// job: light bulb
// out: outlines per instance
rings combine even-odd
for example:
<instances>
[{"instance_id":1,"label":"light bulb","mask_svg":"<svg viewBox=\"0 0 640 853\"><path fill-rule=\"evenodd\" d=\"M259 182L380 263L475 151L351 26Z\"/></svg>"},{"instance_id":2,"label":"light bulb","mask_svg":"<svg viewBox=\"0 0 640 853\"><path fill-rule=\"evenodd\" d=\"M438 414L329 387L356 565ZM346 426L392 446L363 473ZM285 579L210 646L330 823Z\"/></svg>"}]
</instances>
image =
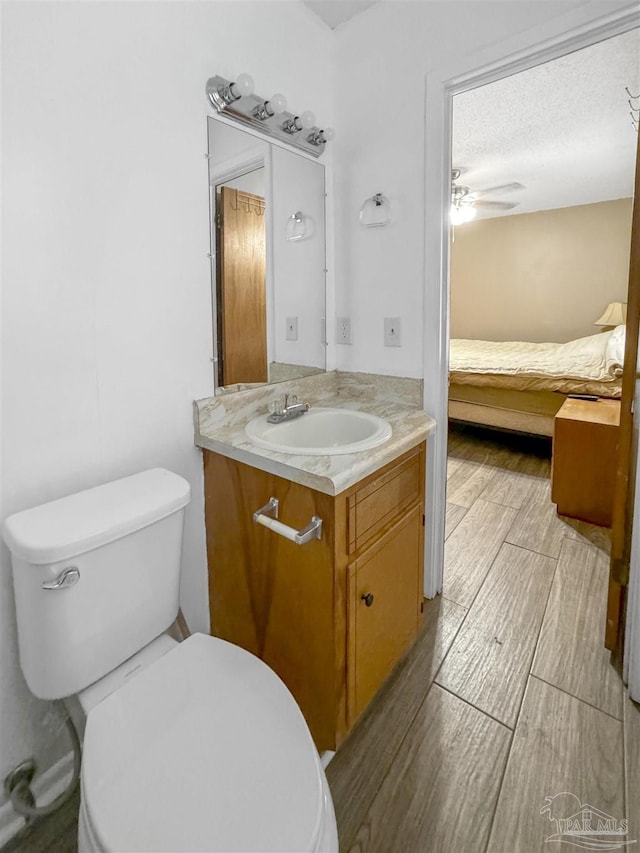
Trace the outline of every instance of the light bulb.
<instances>
[{"instance_id":1,"label":"light bulb","mask_svg":"<svg viewBox=\"0 0 640 853\"><path fill-rule=\"evenodd\" d=\"M323 134L326 141L331 141L335 139L336 133L335 128L329 127L322 131Z\"/></svg>"},{"instance_id":2,"label":"light bulb","mask_svg":"<svg viewBox=\"0 0 640 853\"><path fill-rule=\"evenodd\" d=\"M285 111L287 107L287 102L285 97L281 94L277 93L272 96L269 100L269 104L274 113L281 113Z\"/></svg>"},{"instance_id":3,"label":"light bulb","mask_svg":"<svg viewBox=\"0 0 640 853\"><path fill-rule=\"evenodd\" d=\"M238 76L235 82L232 83L230 88L235 97L238 98L252 94L254 90L254 80L249 74L243 73Z\"/></svg>"},{"instance_id":4,"label":"light bulb","mask_svg":"<svg viewBox=\"0 0 640 853\"><path fill-rule=\"evenodd\" d=\"M450 222L454 225L459 225L470 221L475 217L477 212L473 206L469 205L459 206L451 205L450 212Z\"/></svg>"},{"instance_id":5,"label":"light bulb","mask_svg":"<svg viewBox=\"0 0 640 853\"><path fill-rule=\"evenodd\" d=\"M299 118L303 129L308 129L314 126L315 122L315 117L313 112L307 110L301 114Z\"/></svg>"},{"instance_id":6,"label":"light bulb","mask_svg":"<svg viewBox=\"0 0 640 853\"><path fill-rule=\"evenodd\" d=\"M464 220L462 214L463 213L461 209L455 205L452 204L450 210L450 221L452 225L457 225L461 224Z\"/></svg>"}]
</instances>

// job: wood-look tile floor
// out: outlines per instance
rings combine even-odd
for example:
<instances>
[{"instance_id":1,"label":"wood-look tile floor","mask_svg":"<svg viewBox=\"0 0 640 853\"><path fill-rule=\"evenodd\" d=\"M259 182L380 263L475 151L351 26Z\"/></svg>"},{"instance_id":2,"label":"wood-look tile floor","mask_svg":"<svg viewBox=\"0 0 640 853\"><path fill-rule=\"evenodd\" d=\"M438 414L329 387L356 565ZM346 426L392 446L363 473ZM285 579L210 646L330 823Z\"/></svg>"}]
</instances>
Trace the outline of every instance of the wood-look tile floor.
<instances>
[{"instance_id":1,"label":"wood-look tile floor","mask_svg":"<svg viewBox=\"0 0 640 853\"><path fill-rule=\"evenodd\" d=\"M624 694L622 683L602 645L607 591L609 539L607 530L558 516L550 498L550 443L458 428L450 433L444 587L442 596L428 603L420 636L332 760L327 771L335 805L342 851L382 853L470 853L477 850L504 853L577 849L563 841L545 841L556 833L556 818L568 818L585 803L617 820L629 819L627 840L640 842L640 710Z\"/></svg>"},{"instance_id":2,"label":"wood-look tile floor","mask_svg":"<svg viewBox=\"0 0 640 853\"><path fill-rule=\"evenodd\" d=\"M337 814L341 851L381 853L528 853L532 851L577 850L563 842L545 842L555 831L554 817L570 817L572 807L586 803L618 820L629 819L628 840L640 842L640 709L628 699L602 645L608 566L608 531L558 516L549 496L549 446L467 430L450 433L444 595L426 603L420 637L389 678L326 769ZM4 849L2 853L76 853L77 799L62 813L40 822Z\"/></svg>"}]
</instances>

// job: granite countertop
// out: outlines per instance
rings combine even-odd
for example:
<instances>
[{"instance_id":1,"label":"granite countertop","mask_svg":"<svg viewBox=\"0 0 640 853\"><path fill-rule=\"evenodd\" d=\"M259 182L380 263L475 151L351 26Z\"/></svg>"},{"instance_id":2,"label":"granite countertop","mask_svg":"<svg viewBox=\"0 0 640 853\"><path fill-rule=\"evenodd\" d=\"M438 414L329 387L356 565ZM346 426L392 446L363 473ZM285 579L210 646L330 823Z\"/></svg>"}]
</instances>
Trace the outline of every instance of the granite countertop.
<instances>
[{"instance_id":1,"label":"granite countertop","mask_svg":"<svg viewBox=\"0 0 640 853\"><path fill-rule=\"evenodd\" d=\"M337 495L425 440L428 434L435 426L435 420L422 410L422 380L335 371L230 394L202 399L194 402L195 445L327 494ZM268 450L257 446L248 439L244 430L248 421L261 414L267 415L269 403L282 397L285 393L294 394L310 403L312 407L342 407L373 413L387 420L392 428L392 437L382 446L356 453L319 456L297 455Z\"/></svg>"}]
</instances>

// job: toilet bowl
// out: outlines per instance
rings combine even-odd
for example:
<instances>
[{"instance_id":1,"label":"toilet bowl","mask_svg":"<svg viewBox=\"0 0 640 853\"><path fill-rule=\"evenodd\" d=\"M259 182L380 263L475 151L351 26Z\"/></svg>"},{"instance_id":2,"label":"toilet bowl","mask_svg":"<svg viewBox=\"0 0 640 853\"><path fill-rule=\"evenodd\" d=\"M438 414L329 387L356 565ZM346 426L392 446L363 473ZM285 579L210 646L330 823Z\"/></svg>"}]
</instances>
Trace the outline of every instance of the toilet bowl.
<instances>
[{"instance_id":1,"label":"toilet bowl","mask_svg":"<svg viewBox=\"0 0 640 853\"><path fill-rule=\"evenodd\" d=\"M338 843L335 815L326 777L304 718L292 695L274 672L254 655L221 639L197 633L179 644L165 633L177 615L183 510L189 499L189 486L181 477L156 468L6 518L2 533L12 553L21 666L30 689L39 698L56 699L75 695L84 714L84 727L78 845L79 853L261 851L337 851Z\"/></svg>"},{"instance_id":2,"label":"toilet bowl","mask_svg":"<svg viewBox=\"0 0 640 853\"><path fill-rule=\"evenodd\" d=\"M333 808L322 766L302 714L285 685L261 660L236 646L209 636L195 633L96 705L87 715L81 777L81 808L79 824L79 853L106 851L264 851L337 851L338 845Z\"/></svg>"}]
</instances>

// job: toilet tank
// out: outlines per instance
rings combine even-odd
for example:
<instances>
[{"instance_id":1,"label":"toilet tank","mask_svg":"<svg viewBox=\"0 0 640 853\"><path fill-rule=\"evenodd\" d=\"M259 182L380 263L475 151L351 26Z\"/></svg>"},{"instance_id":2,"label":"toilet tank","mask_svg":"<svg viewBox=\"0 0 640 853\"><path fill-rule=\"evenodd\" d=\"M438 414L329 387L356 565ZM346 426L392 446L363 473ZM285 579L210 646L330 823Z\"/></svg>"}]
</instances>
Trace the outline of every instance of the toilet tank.
<instances>
[{"instance_id":1,"label":"toilet tank","mask_svg":"<svg viewBox=\"0 0 640 853\"><path fill-rule=\"evenodd\" d=\"M3 538L11 551L21 667L30 690L41 699L55 699L75 694L105 675L165 631L173 622L179 609L179 582L184 509L190 499L189 483L176 474L158 467L9 516L3 524Z\"/></svg>"}]
</instances>

